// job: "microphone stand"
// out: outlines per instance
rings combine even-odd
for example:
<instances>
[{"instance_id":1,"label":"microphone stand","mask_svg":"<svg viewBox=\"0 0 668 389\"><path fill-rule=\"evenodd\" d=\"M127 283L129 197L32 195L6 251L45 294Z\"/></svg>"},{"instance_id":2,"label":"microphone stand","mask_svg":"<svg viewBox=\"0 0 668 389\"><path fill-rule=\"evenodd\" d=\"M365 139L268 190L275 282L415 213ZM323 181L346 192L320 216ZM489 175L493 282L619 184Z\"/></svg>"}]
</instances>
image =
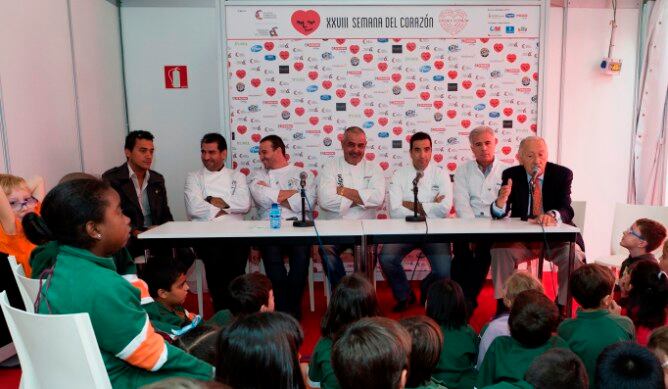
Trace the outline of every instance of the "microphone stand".
<instances>
[{"instance_id":1,"label":"microphone stand","mask_svg":"<svg viewBox=\"0 0 668 389\"><path fill-rule=\"evenodd\" d=\"M300 189L301 201L301 220L296 220L292 223L294 227L310 227L314 226L314 222L311 220L306 220L306 215L305 217L306 212L305 207L306 209L306 198L305 185L303 181Z\"/></svg>"},{"instance_id":2,"label":"microphone stand","mask_svg":"<svg viewBox=\"0 0 668 389\"><path fill-rule=\"evenodd\" d=\"M533 174L529 182L529 200L530 198L529 205L529 210L527 220L530 219L534 218L538 215L533 215L533 211L534 195L533 196L534 190L534 177Z\"/></svg>"},{"instance_id":3,"label":"microphone stand","mask_svg":"<svg viewBox=\"0 0 668 389\"><path fill-rule=\"evenodd\" d=\"M413 216L406 216L405 220L408 222L423 222L426 220L425 216L419 215L418 212L418 186L416 181L413 186L414 201L413 204Z\"/></svg>"}]
</instances>

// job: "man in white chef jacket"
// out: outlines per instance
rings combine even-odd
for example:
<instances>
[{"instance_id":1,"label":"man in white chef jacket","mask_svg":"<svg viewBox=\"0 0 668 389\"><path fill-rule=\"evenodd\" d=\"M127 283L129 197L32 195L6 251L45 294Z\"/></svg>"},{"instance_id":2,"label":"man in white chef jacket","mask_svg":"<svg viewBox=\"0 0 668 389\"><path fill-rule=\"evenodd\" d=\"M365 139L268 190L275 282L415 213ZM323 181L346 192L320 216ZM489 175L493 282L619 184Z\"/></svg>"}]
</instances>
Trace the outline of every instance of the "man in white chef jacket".
<instances>
[{"instance_id":1,"label":"man in white chef jacket","mask_svg":"<svg viewBox=\"0 0 668 389\"><path fill-rule=\"evenodd\" d=\"M410 140L410 155L412 163L395 171L390 184L389 193L389 202L390 214L392 218L404 218L413 214L414 201L413 186L417 183L418 193L418 212L428 218L446 218L451 208L453 199L451 183L447 174L435 164L431 164L432 152L432 143L431 138L427 133L419 132L413 135ZM451 256L449 243L425 243L415 244L384 244L380 254L380 263L397 303L393 310L397 312L404 311L417 300L410 287L402 263L403 258L415 248L419 247L430 262L432 272L421 282L421 298L424 302L429 286L435 281L450 277Z\"/></svg>"},{"instance_id":2,"label":"man in white chef jacket","mask_svg":"<svg viewBox=\"0 0 668 389\"><path fill-rule=\"evenodd\" d=\"M278 135L269 135L261 139L259 147L259 158L265 168L254 171L249 180L249 188L256 205L259 218L267 221L268 226L269 213L273 203L277 203L281 208L281 214L284 224L286 219L301 219L301 199L300 192L302 180L305 186L307 214L311 214L311 210L315 205L315 184L313 176L310 172L288 163L284 141ZM272 282L276 306L277 310L287 312L298 318L301 314L300 305L307 277L310 252L310 246L298 245L292 245L287 237L284 245L266 245L260 248L262 258L266 273ZM285 267L283 258L286 254L289 259L289 273ZM304 181L300 178L305 172Z\"/></svg>"},{"instance_id":3,"label":"man in white chef jacket","mask_svg":"<svg viewBox=\"0 0 668 389\"><path fill-rule=\"evenodd\" d=\"M318 201L321 211L319 217L323 219L375 219L378 208L382 205L385 195L385 179L382 171L377 164L365 160L365 153L367 142L365 132L359 127L353 127L346 128L341 141L343 156L331 160L325 163L319 175L318 190ZM325 253L320 251L324 269L330 282L332 291L346 273L340 255L350 246L340 245L324 245Z\"/></svg>"},{"instance_id":4,"label":"man in white chef jacket","mask_svg":"<svg viewBox=\"0 0 668 389\"><path fill-rule=\"evenodd\" d=\"M459 166L455 174L454 187L454 201L457 217L465 219L482 218L491 219L490 208L491 203L495 201L502 183L502 172L511 165L494 158L498 141L493 129L487 126L478 126L469 133L469 140L474 159ZM477 297L482 288L490 267L491 260L490 251L492 242L479 241L477 242L455 242L453 246L454 258L452 265L452 278L460 284L464 293L469 310L471 316L477 305Z\"/></svg>"},{"instance_id":5,"label":"man in white chef jacket","mask_svg":"<svg viewBox=\"0 0 668 389\"><path fill-rule=\"evenodd\" d=\"M203 166L200 170L187 174L184 192L187 218L193 221L218 221L227 223L242 220L245 214L249 211L251 199L245 176L241 173L224 166L227 155L227 146L226 141L220 133L208 133L201 139L201 159ZM214 304L216 311L230 307L230 298L228 290L229 282L237 276L244 274L250 246L225 243L224 245L201 245L195 249L205 265L207 282Z\"/></svg>"}]
</instances>

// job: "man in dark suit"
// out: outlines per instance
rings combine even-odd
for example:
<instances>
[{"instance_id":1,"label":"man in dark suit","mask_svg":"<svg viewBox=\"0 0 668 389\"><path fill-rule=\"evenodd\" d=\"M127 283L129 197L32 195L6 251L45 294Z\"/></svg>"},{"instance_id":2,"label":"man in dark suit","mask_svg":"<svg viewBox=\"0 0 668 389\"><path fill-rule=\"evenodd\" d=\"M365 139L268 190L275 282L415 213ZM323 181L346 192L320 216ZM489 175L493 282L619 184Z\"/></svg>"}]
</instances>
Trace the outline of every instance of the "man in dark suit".
<instances>
[{"instance_id":1,"label":"man in dark suit","mask_svg":"<svg viewBox=\"0 0 668 389\"><path fill-rule=\"evenodd\" d=\"M164 178L158 173L150 169L153 159L154 152L153 135L147 131L132 131L126 136L124 149L127 162L104 173L101 178L108 182L118 193L121 199L121 205L123 213L130 218L131 228L131 238L128 243L128 248L134 258L144 254L144 248L136 237L140 233L152 227L173 220L168 204Z\"/></svg>"},{"instance_id":2,"label":"man in dark suit","mask_svg":"<svg viewBox=\"0 0 668 389\"><path fill-rule=\"evenodd\" d=\"M522 140L518 153L519 165L506 169L501 176L503 184L495 202L490 205L493 218L518 217L531 223L552 226L562 223L573 225L574 212L571 206L571 187L573 174L570 169L547 161L548 154L547 145L541 137L531 136ZM498 313L503 310L503 292L506 280L513 272L517 263L539 257L543 249L543 242L506 242L494 244L491 251L493 280ZM559 289L557 302L560 308L564 306L567 299L569 244L564 243L550 245L546 259L557 265ZM579 267L584 259L584 242L579 234L577 241L575 257L575 268Z\"/></svg>"}]
</instances>

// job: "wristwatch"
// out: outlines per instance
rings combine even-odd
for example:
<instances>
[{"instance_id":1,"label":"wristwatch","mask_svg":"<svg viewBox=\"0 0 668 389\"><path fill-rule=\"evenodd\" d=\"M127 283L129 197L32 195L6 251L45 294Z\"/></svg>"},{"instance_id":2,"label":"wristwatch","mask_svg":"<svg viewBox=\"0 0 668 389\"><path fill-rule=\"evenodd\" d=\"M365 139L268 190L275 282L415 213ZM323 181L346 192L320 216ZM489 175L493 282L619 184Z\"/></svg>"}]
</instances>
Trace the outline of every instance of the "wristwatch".
<instances>
[{"instance_id":1,"label":"wristwatch","mask_svg":"<svg viewBox=\"0 0 668 389\"><path fill-rule=\"evenodd\" d=\"M207 203L211 203L211 202L213 198L212 196L207 196L205 199L205 200Z\"/></svg>"}]
</instances>

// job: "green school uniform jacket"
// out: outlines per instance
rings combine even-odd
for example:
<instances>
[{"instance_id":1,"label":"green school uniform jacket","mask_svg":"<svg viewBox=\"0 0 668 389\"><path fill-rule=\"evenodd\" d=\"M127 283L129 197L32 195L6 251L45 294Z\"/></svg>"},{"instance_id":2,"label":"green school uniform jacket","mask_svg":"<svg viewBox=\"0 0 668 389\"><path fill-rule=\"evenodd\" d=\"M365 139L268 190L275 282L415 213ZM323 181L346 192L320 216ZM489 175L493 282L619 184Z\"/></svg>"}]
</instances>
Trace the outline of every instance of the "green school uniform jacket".
<instances>
[{"instance_id":1,"label":"green school uniform jacket","mask_svg":"<svg viewBox=\"0 0 668 389\"><path fill-rule=\"evenodd\" d=\"M135 388L173 376L182 376L202 380L211 380L213 373L212 366L165 342L163 338L155 332L140 304L140 291L117 274L113 259L96 256L89 251L68 246L61 246L50 283L44 283L43 292L45 296L40 302L39 313L54 314L88 313L112 386L116 388Z\"/></svg>"},{"instance_id":2,"label":"green school uniform jacket","mask_svg":"<svg viewBox=\"0 0 668 389\"><path fill-rule=\"evenodd\" d=\"M146 311L153 326L158 330L169 334L173 334L172 330L179 330L183 327L190 324L195 315L187 311L182 307L177 308L188 318L185 319L170 310L159 302L156 301L143 306ZM234 318L229 310L221 310L214 315L206 324L221 327L227 326Z\"/></svg>"},{"instance_id":3,"label":"green school uniform jacket","mask_svg":"<svg viewBox=\"0 0 668 389\"><path fill-rule=\"evenodd\" d=\"M318 341L314 349L309 365L308 377L311 382L320 382L320 388L325 389L339 389L340 386L334 372L331 362L331 357L333 342L331 338L327 337L321 337Z\"/></svg>"},{"instance_id":4,"label":"green school uniform jacket","mask_svg":"<svg viewBox=\"0 0 668 389\"><path fill-rule=\"evenodd\" d=\"M52 241L45 244L38 246L31 252L30 261L31 268L33 269L31 278L38 279L43 271L53 266L55 262L60 249L60 244L56 241ZM136 274L137 272L136 266L129 252L125 247L112 255L112 259L116 268L117 273L121 275L132 274Z\"/></svg>"},{"instance_id":5,"label":"green school uniform jacket","mask_svg":"<svg viewBox=\"0 0 668 389\"><path fill-rule=\"evenodd\" d=\"M528 348L523 346L513 338L509 336L502 336L496 338L490 346L487 352L480 368L478 377L475 387L480 388L498 383L504 381L514 383L523 380L526 371L535 358L539 356L549 349L557 347L564 348L568 348L567 343L561 338L557 336L553 336L550 340L543 345L535 348Z\"/></svg>"},{"instance_id":6,"label":"green school uniform jacket","mask_svg":"<svg viewBox=\"0 0 668 389\"><path fill-rule=\"evenodd\" d=\"M449 389L469 389L473 387L476 380L477 374L475 367L477 360L478 343L479 339L473 328L467 325L456 329L451 329L441 326L444 339L443 347L439 361L432 375L436 379L443 382Z\"/></svg>"},{"instance_id":7,"label":"green school uniform jacket","mask_svg":"<svg viewBox=\"0 0 668 389\"><path fill-rule=\"evenodd\" d=\"M432 377L429 381L428 381L422 385L415 387L408 387L405 389L448 389L448 387L442 382Z\"/></svg>"},{"instance_id":8,"label":"green school uniform jacket","mask_svg":"<svg viewBox=\"0 0 668 389\"><path fill-rule=\"evenodd\" d=\"M569 348L581 358L587 370L590 386L594 388L596 365L596 360L605 347L617 342L635 339L635 329L632 321L627 317L614 314L605 309L587 312L578 309L576 318L564 320L558 328L557 334L568 343Z\"/></svg>"}]
</instances>

